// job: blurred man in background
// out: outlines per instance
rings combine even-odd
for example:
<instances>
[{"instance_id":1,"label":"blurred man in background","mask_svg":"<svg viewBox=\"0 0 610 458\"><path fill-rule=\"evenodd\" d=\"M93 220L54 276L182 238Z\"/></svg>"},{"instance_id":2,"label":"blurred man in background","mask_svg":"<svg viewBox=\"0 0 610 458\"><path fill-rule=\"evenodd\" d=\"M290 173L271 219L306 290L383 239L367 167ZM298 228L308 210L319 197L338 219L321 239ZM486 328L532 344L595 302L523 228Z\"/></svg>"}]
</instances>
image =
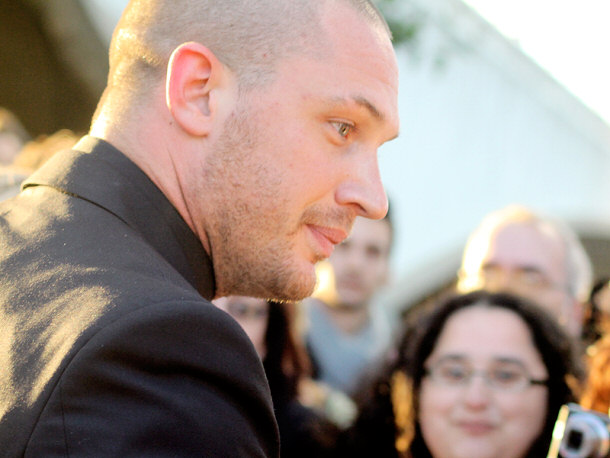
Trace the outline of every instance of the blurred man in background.
<instances>
[{"instance_id":1,"label":"blurred man in background","mask_svg":"<svg viewBox=\"0 0 610 458\"><path fill-rule=\"evenodd\" d=\"M573 230L561 222L538 214L522 206L511 205L487 215L471 234L467 242L458 276L458 290L463 292L479 289L512 292L534 301L549 311L577 341L581 337L583 318L583 305L588 297L592 280L592 269L590 260L582 244Z\"/></svg>"},{"instance_id":2,"label":"blurred man in background","mask_svg":"<svg viewBox=\"0 0 610 458\"><path fill-rule=\"evenodd\" d=\"M329 280L326 287L314 293L314 297L304 301L309 323L307 335L307 344L316 372L317 379L335 389L352 394L364 370L380 356L390 342L391 327L385 312L373 302L375 295L388 282L390 253L393 233L392 225L389 214L381 220L356 219L352 232L344 242L336 247L327 264Z\"/></svg>"}]
</instances>

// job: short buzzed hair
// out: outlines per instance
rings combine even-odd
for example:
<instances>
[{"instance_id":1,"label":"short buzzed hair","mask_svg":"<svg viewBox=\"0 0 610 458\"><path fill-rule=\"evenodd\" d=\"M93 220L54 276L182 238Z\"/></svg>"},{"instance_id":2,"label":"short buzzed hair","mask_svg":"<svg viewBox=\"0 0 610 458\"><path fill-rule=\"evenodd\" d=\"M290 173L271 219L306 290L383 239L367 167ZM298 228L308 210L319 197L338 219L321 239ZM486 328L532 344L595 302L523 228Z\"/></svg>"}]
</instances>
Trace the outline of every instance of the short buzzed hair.
<instances>
[{"instance_id":1,"label":"short buzzed hair","mask_svg":"<svg viewBox=\"0 0 610 458\"><path fill-rule=\"evenodd\" d=\"M227 66L237 75L241 87L254 87L268 81L277 62L291 53L306 53L321 50L324 42L320 22L321 7L329 2L341 2L352 6L369 22L383 27L389 32L387 25L379 12L369 0L148 0L131 0L127 6L113 36L110 48L110 63L109 86L122 88L131 93L141 91L146 92L147 86L164 76L168 60L174 49L182 43L194 41L204 44Z\"/></svg>"}]
</instances>

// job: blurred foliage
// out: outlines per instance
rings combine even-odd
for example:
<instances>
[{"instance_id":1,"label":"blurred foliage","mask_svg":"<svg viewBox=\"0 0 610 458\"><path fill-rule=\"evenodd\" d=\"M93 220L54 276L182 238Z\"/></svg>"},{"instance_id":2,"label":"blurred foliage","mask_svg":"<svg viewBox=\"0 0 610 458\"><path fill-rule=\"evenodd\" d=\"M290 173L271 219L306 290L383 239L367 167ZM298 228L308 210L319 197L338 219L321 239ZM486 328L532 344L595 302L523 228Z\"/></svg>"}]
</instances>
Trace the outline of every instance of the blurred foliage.
<instances>
[{"instance_id":1,"label":"blurred foliage","mask_svg":"<svg viewBox=\"0 0 610 458\"><path fill-rule=\"evenodd\" d=\"M436 70L445 70L451 58L458 53L469 51L471 44L468 38L463 36L463 32L458 32L456 28L455 19L452 13L452 8L444 8L440 12L430 7L427 0L373 0L386 20L393 35L393 43L396 48L407 48L410 61L420 62L424 59L431 63ZM425 37L435 28L451 38L446 38L437 44L428 40L428 46L424 46Z\"/></svg>"},{"instance_id":2,"label":"blurred foliage","mask_svg":"<svg viewBox=\"0 0 610 458\"><path fill-rule=\"evenodd\" d=\"M418 14L414 14L414 9L411 0L374 0L374 1L384 16L392 32L394 45L409 44L413 44L422 26L422 17Z\"/></svg>"}]
</instances>

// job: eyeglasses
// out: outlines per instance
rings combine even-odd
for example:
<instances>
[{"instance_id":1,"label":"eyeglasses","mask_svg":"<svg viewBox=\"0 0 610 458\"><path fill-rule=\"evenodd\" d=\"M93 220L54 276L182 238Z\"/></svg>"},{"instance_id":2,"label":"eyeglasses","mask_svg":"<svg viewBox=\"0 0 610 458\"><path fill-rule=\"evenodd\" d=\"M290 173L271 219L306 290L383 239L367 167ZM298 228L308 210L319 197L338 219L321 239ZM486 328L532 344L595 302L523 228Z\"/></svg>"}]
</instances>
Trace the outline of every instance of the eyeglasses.
<instances>
[{"instance_id":1,"label":"eyeglasses","mask_svg":"<svg viewBox=\"0 0 610 458\"><path fill-rule=\"evenodd\" d=\"M252 306L239 302L234 303L229 303L227 306L227 311L230 315L236 319L266 319L268 315L268 309L265 307Z\"/></svg>"},{"instance_id":2,"label":"eyeglasses","mask_svg":"<svg viewBox=\"0 0 610 458\"><path fill-rule=\"evenodd\" d=\"M557 290L569 292L566 285L554 282L544 273L540 270L536 268L520 268L512 270L509 272L499 266L492 265L482 267L477 273L476 283L481 287L493 289L507 281L519 290L524 291L539 292L551 290Z\"/></svg>"},{"instance_id":3,"label":"eyeglasses","mask_svg":"<svg viewBox=\"0 0 610 458\"><path fill-rule=\"evenodd\" d=\"M515 392L522 391L532 385L546 385L549 380L534 379L530 376L524 366L519 361L498 361L493 363L492 366L484 370L477 370L473 368L471 364L464 360L451 357L440 359L429 368L425 368L425 375L430 377L436 383L450 387L462 387L468 385L474 376L481 376L489 387L502 391L506 391Z\"/></svg>"}]
</instances>

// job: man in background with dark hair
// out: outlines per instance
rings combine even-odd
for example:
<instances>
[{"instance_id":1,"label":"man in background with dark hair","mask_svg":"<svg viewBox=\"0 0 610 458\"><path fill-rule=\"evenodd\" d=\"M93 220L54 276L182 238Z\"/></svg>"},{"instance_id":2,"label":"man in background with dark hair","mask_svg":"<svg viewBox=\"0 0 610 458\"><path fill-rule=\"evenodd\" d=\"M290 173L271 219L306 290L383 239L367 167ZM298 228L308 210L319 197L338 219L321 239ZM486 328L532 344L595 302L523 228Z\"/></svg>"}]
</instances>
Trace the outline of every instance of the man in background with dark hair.
<instances>
[{"instance_id":1,"label":"man in background with dark hair","mask_svg":"<svg viewBox=\"0 0 610 458\"><path fill-rule=\"evenodd\" d=\"M374 302L375 295L387 283L389 275L390 252L393 232L389 215L380 221L357 218L350 236L337 247L326 263L326 276L321 283L327 287L314 293L314 297L303 301L308 319L307 344L316 372L316 379L334 389L353 395L359 380L369 365L377 361L389 344L391 337L391 328L386 312Z\"/></svg>"}]
</instances>

